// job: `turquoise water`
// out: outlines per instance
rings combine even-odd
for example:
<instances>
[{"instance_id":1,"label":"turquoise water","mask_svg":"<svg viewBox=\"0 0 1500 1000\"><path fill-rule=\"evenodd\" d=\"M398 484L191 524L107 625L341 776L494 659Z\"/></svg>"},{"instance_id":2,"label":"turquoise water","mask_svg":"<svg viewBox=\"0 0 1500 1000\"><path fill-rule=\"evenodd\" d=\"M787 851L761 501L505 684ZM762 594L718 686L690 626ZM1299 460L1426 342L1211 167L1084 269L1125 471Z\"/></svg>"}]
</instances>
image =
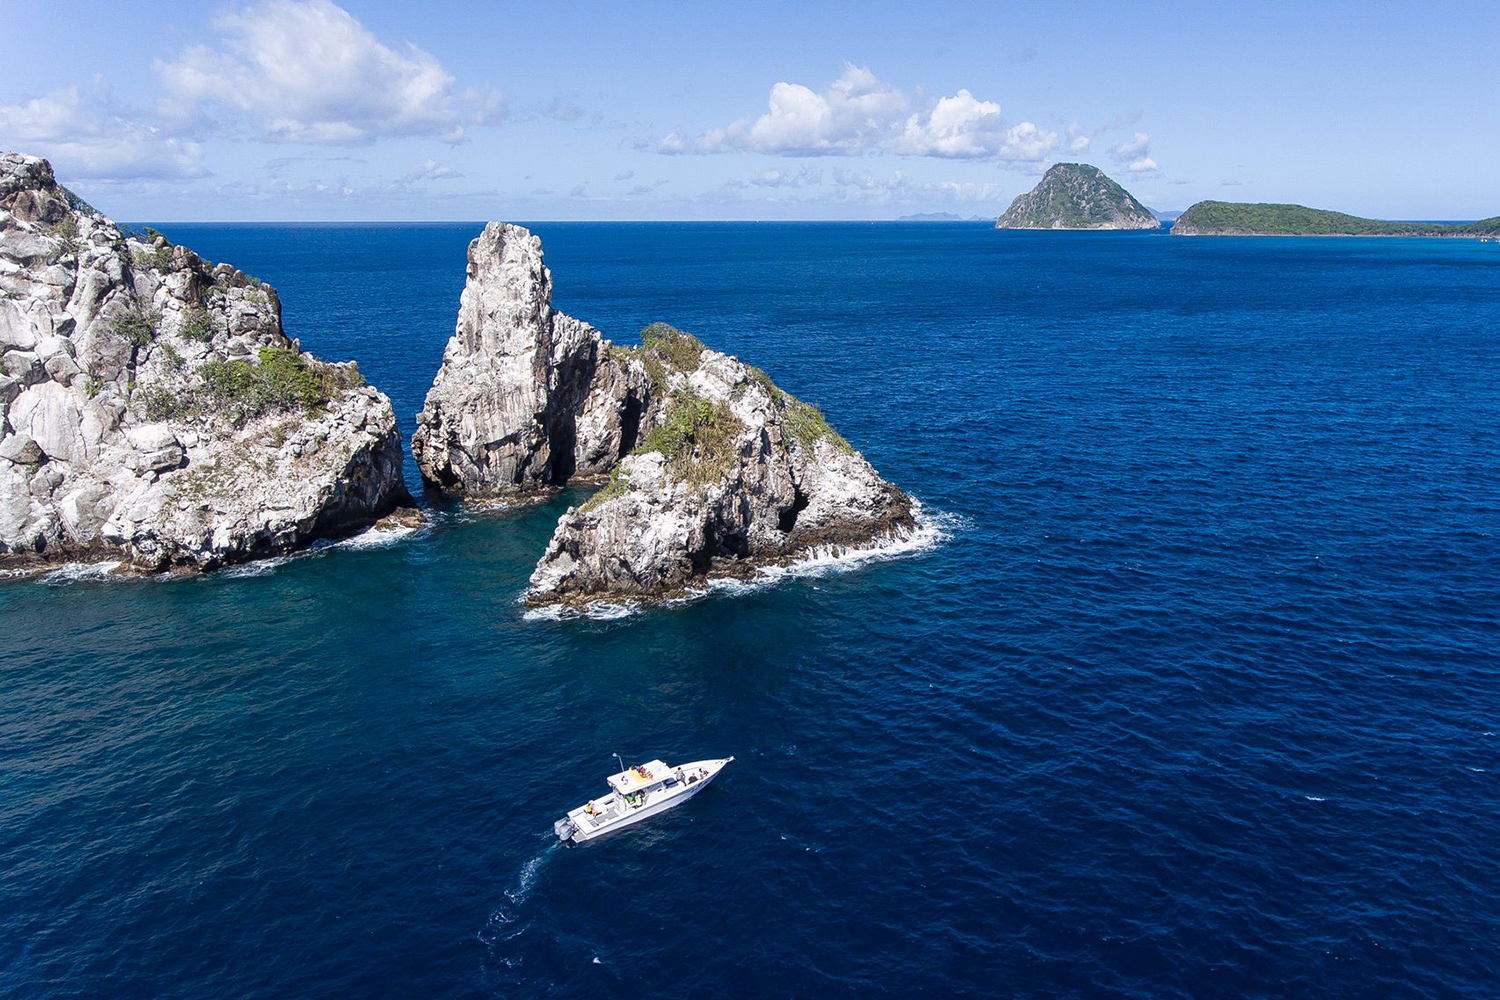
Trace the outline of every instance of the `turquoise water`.
<instances>
[{"instance_id":1,"label":"turquoise water","mask_svg":"<svg viewBox=\"0 0 1500 1000\"><path fill-rule=\"evenodd\" d=\"M1003 234L978 225L541 225L560 307L621 340L660 318L765 368L782 386L811 401L889 478L922 499L941 536L907 556L611 620L529 621L516 600L562 506L479 511L436 505L429 530L324 548L283 562L196 580L104 580L74 572L0 584L0 995L7 997L563 997L568 996L1485 997L1496 983L1500 589L1500 384L1500 251L1471 241L1179 239L1153 234ZM391 397L408 434L455 317L465 245L479 227L166 226L168 236L278 287L289 332L325 358L353 357ZM617 750L628 759L738 757L704 795L636 831L571 849L553 844L552 820L599 789Z\"/></svg>"}]
</instances>

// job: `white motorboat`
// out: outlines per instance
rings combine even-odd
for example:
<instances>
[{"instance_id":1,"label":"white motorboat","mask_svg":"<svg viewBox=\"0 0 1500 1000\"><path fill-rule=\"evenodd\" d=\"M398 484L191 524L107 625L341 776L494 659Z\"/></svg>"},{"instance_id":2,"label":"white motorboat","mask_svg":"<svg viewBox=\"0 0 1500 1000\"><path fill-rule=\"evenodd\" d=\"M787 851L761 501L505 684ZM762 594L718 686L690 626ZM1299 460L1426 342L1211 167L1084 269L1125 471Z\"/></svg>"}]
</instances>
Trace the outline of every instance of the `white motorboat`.
<instances>
[{"instance_id":1,"label":"white motorboat","mask_svg":"<svg viewBox=\"0 0 1500 1000\"><path fill-rule=\"evenodd\" d=\"M611 833L681 804L703 789L734 757L703 760L670 767L658 759L630 767L607 778L610 793L575 808L554 824L554 831L561 840L584 841Z\"/></svg>"}]
</instances>

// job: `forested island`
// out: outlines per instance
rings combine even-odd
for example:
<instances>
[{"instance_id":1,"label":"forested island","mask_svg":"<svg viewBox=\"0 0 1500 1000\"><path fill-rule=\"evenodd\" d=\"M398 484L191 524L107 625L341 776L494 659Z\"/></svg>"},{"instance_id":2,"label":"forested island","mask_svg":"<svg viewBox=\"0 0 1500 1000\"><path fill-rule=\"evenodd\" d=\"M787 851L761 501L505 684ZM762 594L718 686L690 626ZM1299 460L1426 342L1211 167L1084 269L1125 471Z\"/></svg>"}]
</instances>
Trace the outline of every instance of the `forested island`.
<instances>
[{"instance_id":1,"label":"forested island","mask_svg":"<svg viewBox=\"0 0 1500 1000\"><path fill-rule=\"evenodd\" d=\"M1500 216L1469 223L1449 223L1379 220L1291 204L1243 203L1203 200L1193 205L1177 219L1170 231L1174 235L1386 236L1483 238L1500 236Z\"/></svg>"}]
</instances>

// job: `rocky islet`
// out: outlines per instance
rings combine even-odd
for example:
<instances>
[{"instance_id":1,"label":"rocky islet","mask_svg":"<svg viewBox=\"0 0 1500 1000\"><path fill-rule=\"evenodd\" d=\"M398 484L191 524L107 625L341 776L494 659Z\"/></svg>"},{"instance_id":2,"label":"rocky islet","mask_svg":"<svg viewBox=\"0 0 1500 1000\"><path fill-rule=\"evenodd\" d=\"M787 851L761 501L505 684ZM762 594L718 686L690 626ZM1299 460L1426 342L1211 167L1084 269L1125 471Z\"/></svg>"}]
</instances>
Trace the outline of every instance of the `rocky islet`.
<instances>
[{"instance_id":1,"label":"rocky islet","mask_svg":"<svg viewBox=\"0 0 1500 1000\"><path fill-rule=\"evenodd\" d=\"M65 560L116 559L141 570L204 569L290 551L320 538L366 526L409 500L401 477L402 447L390 401L363 381L355 365L322 363L284 334L276 290L225 264L212 265L157 234L137 235L118 226L57 184L48 162L12 152L0 157L0 562L13 567Z\"/></svg>"},{"instance_id":2,"label":"rocky islet","mask_svg":"<svg viewBox=\"0 0 1500 1000\"><path fill-rule=\"evenodd\" d=\"M1051 166L1033 189L1017 197L996 223L996 229L1047 230L1158 230L1162 224L1151 212L1119 184L1092 165L1077 163L1061 163Z\"/></svg>"},{"instance_id":3,"label":"rocky islet","mask_svg":"<svg viewBox=\"0 0 1500 1000\"><path fill-rule=\"evenodd\" d=\"M645 330L639 347L613 345L588 325L551 309L551 281L538 238L522 228L492 221L469 248L468 278L455 331L419 419L412 450L425 479L435 487L467 496L513 495L588 479L609 479L593 499L563 515L529 583L527 603L542 604L670 596L712 577L741 575L817 551L864 545L911 530L914 505L829 426L819 410L780 390L763 371L705 346L694 337L660 323Z\"/></svg>"}]
</instances>

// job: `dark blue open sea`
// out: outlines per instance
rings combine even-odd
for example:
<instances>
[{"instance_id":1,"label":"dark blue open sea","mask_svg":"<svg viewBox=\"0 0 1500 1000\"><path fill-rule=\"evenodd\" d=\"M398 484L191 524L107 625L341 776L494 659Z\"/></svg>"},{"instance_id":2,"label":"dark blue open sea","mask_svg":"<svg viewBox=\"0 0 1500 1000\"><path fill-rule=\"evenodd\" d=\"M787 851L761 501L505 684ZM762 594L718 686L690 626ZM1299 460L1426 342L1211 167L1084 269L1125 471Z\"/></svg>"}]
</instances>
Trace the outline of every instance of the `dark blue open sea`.
<instances>
[{"instance_id":1,"label":"dark blue open sea","mask_svg":"<svg viewBox=\"0 0 1500 1000\"><path fill-rule=\"evenodd\" d=\"M612 620L526 620L516 599L567 495L540 509L434 510L432 528L203 579L110 581L71 571L0 586L0 996L7 998L526 998L533 997L1490 998L1500 987L1500 247L1472 241L1170 238L1160 234L1002 234L982 225L540 224L561 308L628 342L648 322L665 319L757 364L828 415L886 476L921 498L941 535L924 552ZM325 358L353 358L393 399L407 434L452 328L473 226L168 226L169 237L260 276L280 289L288 331ZM688 805L635 831L572 849L553 845L552 820L601 788L616 751L629 758L738 757L716 784Z\"/></svg>"}]
</instances>

